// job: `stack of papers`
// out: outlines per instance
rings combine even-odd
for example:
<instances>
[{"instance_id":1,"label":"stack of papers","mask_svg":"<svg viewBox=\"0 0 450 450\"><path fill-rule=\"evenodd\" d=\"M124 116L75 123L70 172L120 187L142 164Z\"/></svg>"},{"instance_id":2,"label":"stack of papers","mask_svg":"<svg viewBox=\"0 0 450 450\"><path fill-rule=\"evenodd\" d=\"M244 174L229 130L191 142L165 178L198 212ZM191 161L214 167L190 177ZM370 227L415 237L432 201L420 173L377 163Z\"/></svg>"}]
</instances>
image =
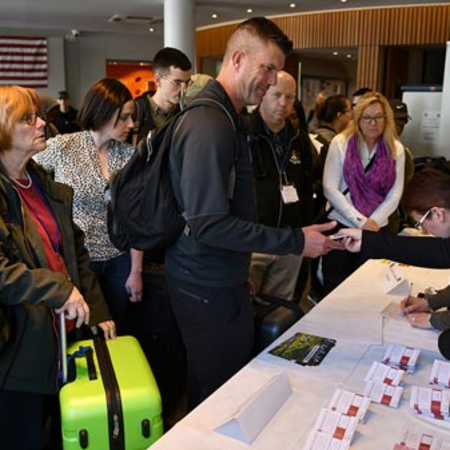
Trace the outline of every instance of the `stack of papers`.
<instances>
[{"instance_id":1,"label":"stack of papers","mask_svg":"<svg viewBox=\"0 0 450 450\"><path fill-rule=\"evenodd\" d=\"M432 430L414 423L415 424L406 426L401 437L400 441L396 442L392 450L441 450L443 440Z\"/></svg>"},{"instance_id":2,"label":"stack of papers","mask_svg":"<svg viewBox=\"0 0 450 450\"><path fill-rule=\"evenodd\" d=\"M323 407L315 424L309 435L303 450L348 450L357 427L358 419L338 412L331 411Z\"/></svg>"},{"instance_id":3,"label":"stack of papers","mask_svg":"<svg viewBox=\"0 0 450 450\"><path fill-rule=\"evenodd\" d=\"M431 385L438 385L443 387L450 388L450 363L438 360L435 360L432 369L430 377L430 381L429 381Z\"/></svg>"},{"instance_id":4,"label":"stack of papers","mask_svg":"<svg viewBox=\"0 0 450 450\"><path fill-rule=\"evenodd\" d=\"M398 406L403 390L399 385L405 372L404 370L389 366L385 364L374 362L365 378L366 383L364 390L364 395L368 396L374 402L396 408Z\"/></svg>"},{"instance_id":5,"label":"stack of papers","mask_svg":"<svg viewBox=\"0 0 450 450\"><path fill-rule=\"evenodd\" d=\"M340 389L336 389L330 402L327 408L331 411L338 412L352 417L356 417L360 422L364 422L367 411L371 401L369 397Z\"/></svg>"},{"instance_id":6,"label":"stack of papers","mask_svg":"<svg viewBox=\"0 0 450 450\"><path fill-rule=\"evenodd\" d=\"M399 386L400 383L405 372L404 370L389 366L385 364L374 361L368 373L365 378L365 381L370 381L382 383L392 386Z\"/></svg>"},{"instance_id":7,"label":"stack of papers","mask_svg":"<svg viewBox=\"0 0 450 450\"><path fill-rule=\"evenodd\" d=\"M395 344L390 344L382 360L383 364L406 371L409 373L413 373L416 371L418 358L420 354L420 350L409 347L404 346Z\"/></svg>"},{"instance_id":8,"label":"stack of papers","mask_svg":"<svg viewBox=\"0 0 450 450\"><path fill-rule=\"evenodd\" d=\"M413 386L412 388L410 402L410 410L415 414L422 415L431 418L442 420L450 420L450 414L449 404L450 400L450 392L435 388Z\"/></svg>"}]
</instances>

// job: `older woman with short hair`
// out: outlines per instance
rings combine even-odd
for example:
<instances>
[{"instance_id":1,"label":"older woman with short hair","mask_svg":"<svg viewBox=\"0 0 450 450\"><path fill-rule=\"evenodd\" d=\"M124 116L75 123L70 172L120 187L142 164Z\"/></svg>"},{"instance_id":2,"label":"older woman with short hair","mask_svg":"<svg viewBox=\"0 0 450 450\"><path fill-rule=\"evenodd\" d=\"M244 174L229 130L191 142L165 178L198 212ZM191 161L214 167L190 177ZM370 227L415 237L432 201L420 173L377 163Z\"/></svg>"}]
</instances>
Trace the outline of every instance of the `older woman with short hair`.
<instances>
[{"instance_id":1,"label":"older woman with short hair","mask_svg":"<svg viewBox=\"0 0 450 450\"><path fill-rule=\"evenodd\" d=\"M404 148L397 138L392 110L386 98L378 92L369 92L361 97L353 111L353 119L345 130L332 140L325 164L323 183L324 193L331 208L327 218L338 221L338 227L354 227L378 232L387 225L389 216L397 209L402 195L404 182ZM333 252L323 258L323 273L325 292L328 293L359 267L358 256L344 252Z\"/></svg>"},{"instance_id":2,"label":"older woman with short hair","mask_svg":"<svg viewBox=\"0 0 450 450\"><path fill-rule=\"evenodd\" d=\"M75 319L74 326L79 327L83 324L98 324L107 338L115 338L115 330L99 286L91 270L82 232L72 221L72 190L52 180L44 170L30 158L46 149L45 126L38 95L35 91L17 86L0 86L0 308L8 313L12 323L10 338L0 351L0 399L1 447L9 450L39 449L42 423L47 402L55 402L58 388L58 370L60 362L59 339L56 323L56 313L63 312L68 319Z\"/></svg>"}]
</instances>

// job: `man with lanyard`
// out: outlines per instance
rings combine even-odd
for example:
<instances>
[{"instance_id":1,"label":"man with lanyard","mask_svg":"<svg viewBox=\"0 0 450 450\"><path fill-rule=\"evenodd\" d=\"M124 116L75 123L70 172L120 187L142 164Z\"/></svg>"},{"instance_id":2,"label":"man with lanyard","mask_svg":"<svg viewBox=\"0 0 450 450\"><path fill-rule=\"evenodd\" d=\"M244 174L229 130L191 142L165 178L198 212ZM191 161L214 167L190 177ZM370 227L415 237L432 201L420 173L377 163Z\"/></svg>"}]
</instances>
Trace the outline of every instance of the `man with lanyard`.
<instances>
[{"instance_id":1,"label":"man with lanyard","mask_svg":"<svg viewBox=\"0 0 450 450\"><path fill-rule=\"evenodd\" d=\"M313 150L309 139L305 132L296 128L290 123L289 118L296 96L296 83L294 78L284 70L277 73L277 84L269 88L260 105L247 120L249 132L253 137L250 150L253 167L258 223L268 226L278 228L288 227L299 228L311 223L313 212ZM252 253L250 276L255 294L270 295L289 300L293 299L302 259L302 254L277 255L262 253Z\"/></svg>"}]
</instances>

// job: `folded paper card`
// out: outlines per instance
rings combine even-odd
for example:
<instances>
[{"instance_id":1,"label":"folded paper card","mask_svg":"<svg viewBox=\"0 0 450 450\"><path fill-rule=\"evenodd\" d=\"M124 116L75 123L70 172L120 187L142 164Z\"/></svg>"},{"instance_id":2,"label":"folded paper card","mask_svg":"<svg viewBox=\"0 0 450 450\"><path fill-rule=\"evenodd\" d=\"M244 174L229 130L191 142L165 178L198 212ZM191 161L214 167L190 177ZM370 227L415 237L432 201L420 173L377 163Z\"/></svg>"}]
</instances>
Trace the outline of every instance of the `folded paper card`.
<instances>
[{"instance_id":1,"label":"folded paper card","mask_svg":"<svg viewBox=\"0 0 450 450\"><path fill-rule=\"evenodd\" d=\"M252 396L233 414L231 418L214 430L215 432L241 441L247 444L251 444L254 440L277 413L285 403L293 392L287 376L284 372L274 376Z\"/></svg>"},{"instance_id":2,"label":"folded paper card","mask_svg":"<svg viewBox=\"0 0 450 450\"><path fill-rule=\"evenodd\" d=\"M388 294L401 295L406 295L410 294L410 285L408 281L400 267L395 263L391 262L390 264L386 265L381 273L381 279L383 287L384 292Z\"/></svg>"}]
</instances>

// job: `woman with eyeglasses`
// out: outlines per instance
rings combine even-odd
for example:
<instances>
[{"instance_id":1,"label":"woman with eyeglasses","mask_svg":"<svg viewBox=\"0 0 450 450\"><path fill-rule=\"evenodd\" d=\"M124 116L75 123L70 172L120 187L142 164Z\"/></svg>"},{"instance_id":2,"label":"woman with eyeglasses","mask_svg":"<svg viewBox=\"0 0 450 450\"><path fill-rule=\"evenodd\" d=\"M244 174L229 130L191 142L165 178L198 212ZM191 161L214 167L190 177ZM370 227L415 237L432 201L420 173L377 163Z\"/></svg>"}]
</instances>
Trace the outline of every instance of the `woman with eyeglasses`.
<instances>
[{"instance_id":1,"label":"woman with eyeglasses","mask_svg":"<svg viewBox=\"0 0 450 450\"><path fill-rule=\"evenodd\" d=\"M72 222L72 190L54 181L31 157L46 149L44 128L46 124L42 117L39 97L35 91L17 86L0 86L0 311L10 319L9 339L2 344L0 351L0 401L1 447L9 450L40 449L41 430L44 419L44 411L56 402L57 398L60 357L57 313L63 312L68 319L73 319L67 329L87 324L98 324L106 338L115 338L115 329L95 275L90 269L82 231Z\"/></svg>"},{"instance_id":2,"label":"woman with eyeglasses","mask_svg":"<svg viewBox=\"0 0 450 450\"><path fill-rule=\"evenodd\" d=\"M353 110L353 119L345 129L332 140L325 163L323 182L324 194L328 201L328 219L338 221L338 227L356 227L364 230L379 231L388 224L388 218L397 209L402 195L404 182L404 148L397 138L392 110L386 98L378 92L369 92L361 97ZM350 275L360 264L358 256L347 252L331 252L322 259L322 268L325 294L329 293Z\"/></svg>"},{"instance_id":3,"label":"woman with eyeglasses","mask_svg":"<svg viewBox=\"0 0 450 450\"><path fill-rule=\"evenodd\" d=\"M426 238L406 236L399 236L386 233L376 233L363 231L359 229L344 229L340 231L348 237L344 240L345 247L352 252L359 252L362 260L373 258L384 258L411 265L434 268L450 268L450 174L440 170L432 169L425 169L414 175L406 187L402 199L403 210L416 222L414 227L437 238ZM431 328L447 331L439 337L440 350L450 360L450 285L436 293L430 292L425 294L423 298L410 296L402 301L402 308L412 326L423 328ZM448 308L442 312L441 308Z\"/></svg>"},{"instance_id":4,"label":"woman with eyeglasses","mask_svg":"<svg viewBox=\"0 0 450 450\"><path fill-rule=\"evenodd\" d=\"M117 80L106 78L98 81L87 92L78 113L78 122L83 131L61 135L48 140L48 149L34 158L46 169L54 175L56 181L67 184L74 189L74 220L85 233L86 244L91 260L91 268L96 274L120 335L128 332L125 317L129 302L141 301L142 296L142 251L122 252L115 248L109 238L107 227L107 209L104 192L111 174L124 166L136 149L125 141L134 124L132 119L134 104L131 93L124 84Z\"/></svg>"}]
</instances>

